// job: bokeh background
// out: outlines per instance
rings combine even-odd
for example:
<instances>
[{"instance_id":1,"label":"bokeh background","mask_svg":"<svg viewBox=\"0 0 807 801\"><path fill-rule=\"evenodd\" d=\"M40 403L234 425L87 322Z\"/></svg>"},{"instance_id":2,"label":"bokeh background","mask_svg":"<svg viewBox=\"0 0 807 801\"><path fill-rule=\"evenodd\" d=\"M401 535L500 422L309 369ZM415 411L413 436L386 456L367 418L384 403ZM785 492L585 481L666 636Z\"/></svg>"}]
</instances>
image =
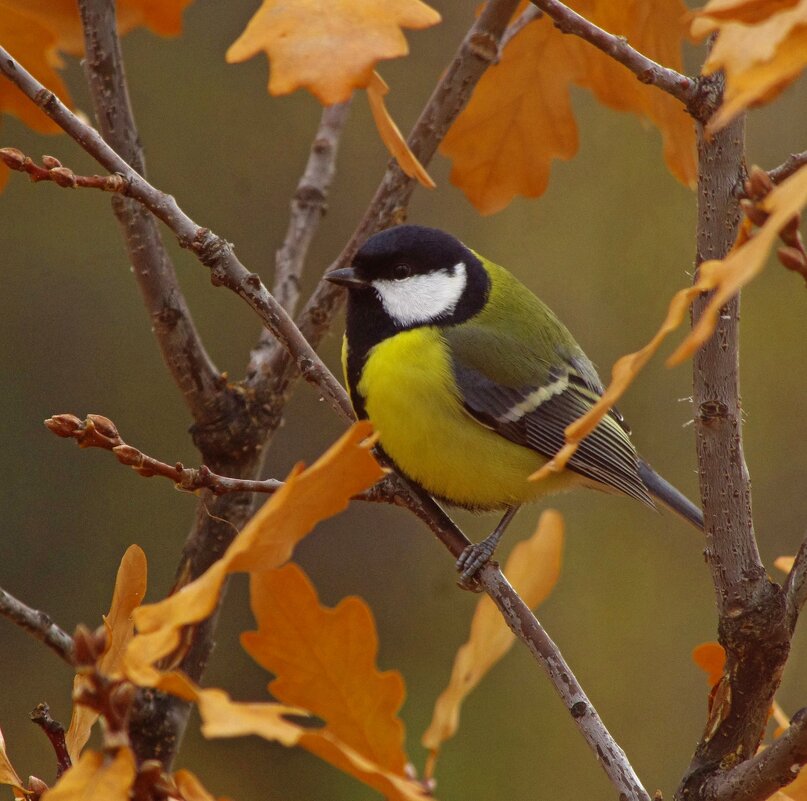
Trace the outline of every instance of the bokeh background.
<instances>
[{"instance_id":1,"label":"bokeh background","mask_svg":"<svg viewBox=\"0 0 807 801\"><path fill-rule=\"evenodd\" d=\"M101 451L82 451L46 432L41 421L55 412L102 413L116 421L125 439L157 457L196 464L185 408L157 353L106 196L93 191L68 192L13 175L0 199L0 454L0 584L71 630L80 621L96 626L109 604L117 563L128 544L139 543L150 558L150 599L160 598L169 586L196 502L160 480L143 480ZM659 134L573 90L582 143L576 160L555 164L549 191L538 200L519 200L494 217L481 218L448 180L449 164L439 156L429 167L439 188L414 192L410 220L446 228L513 271L556 309L606 376L615 358L645 343L660 322L672 293L691 279L696 196L673 180L662 165ZM568 538L562 579L539 614L650 791L673 792L702 730L707 682L689 658L692 647L715 636L714 597L699 538L676 520L622 500L592 493L552 499L567 520ZM224 54L258 4L255 0L197 0L186 13L184 35L169 41L139 30L124 39L127 70L152 182L174 195L193 218L235 243L242 262L271 281L273 258L287 225L289 198L302 171L321 108L306 92L271 100L265 92L267 65L262 57L238 66L225 65ZM452 561L424 527L404 511L355 505L304 541L296 555L328 604L357 593L372 605L380 632L380 666L402 670L409 689L403 715L411 759L420 770L426 756L419 743L477 599L456 589ZM467 701L459 735L446 746L437 769L439 799L611 798L612 790L543 675L518 645ZM773 263L742 297L742 378L746 446L760 546L766 565L796 549L805 531L804 350L807 301L802 280ZM196 770L211 790L240 800L374 799L375 794L308 755L253 739L206 742L193 719L177 764ZM71 673L55 656L5 621L0 621L0 725L19 773L54 778L51 749L26 716L42 700L68 721ZM689 365L670 371L656 358L621 404L642 452L673 482L697 498ZM358 97L345 133L328 213L311 252L304 288L308 292L358 222L387 162L363 97ZM410 126L469 25L476 2L434 1L445 22L432 30L410 34L411 57L382 65L392 111L404 131ZM213 290L205 269L171 242L181 281L206 344L220 368L239 377L260 327L247 306L225 290ZM300 385L270 453L266 475L282 477L296 460L312 460L344 427L308 386ZM806 145L807 85L804 81L749 119L748 161L770 168ZM264 699L267 676L239 649L237 633L251 626L243 580L231 586L207 684L227 687L240 699ZM9 118L0 131L0 144L54 155L77 171L95 172L96 166L66 137L38 137ZM789 713L804 703L807 640L801 631L778 698ZM79 61L69 58L65 75L79 108L90 109ZM539 512L522 511L502 550L531 531ZM460 514L460 522L475 540L489 532L493 519ZM337 371L340 320L321 352Z\"/></svg>"}]
</instances>

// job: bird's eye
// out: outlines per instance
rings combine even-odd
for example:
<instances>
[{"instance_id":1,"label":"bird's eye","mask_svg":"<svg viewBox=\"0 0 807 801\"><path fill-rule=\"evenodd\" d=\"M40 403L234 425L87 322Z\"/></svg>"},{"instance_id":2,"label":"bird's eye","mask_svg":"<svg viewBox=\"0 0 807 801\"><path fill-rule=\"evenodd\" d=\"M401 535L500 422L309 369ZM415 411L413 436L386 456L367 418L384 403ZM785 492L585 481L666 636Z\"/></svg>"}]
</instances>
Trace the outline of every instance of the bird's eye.
<instances>
[{"instance_id":1,"label":"bird's eye","mask_svg":"<svg viewBox=\"0 0 807 801\"><path fill-rule=\"evenodd\" d=\"M412 272L411 267L407 264L401 263L396 265L393 269L393 276L395 280L402 280L408 278Z\"/></svg>"}]
</instances>

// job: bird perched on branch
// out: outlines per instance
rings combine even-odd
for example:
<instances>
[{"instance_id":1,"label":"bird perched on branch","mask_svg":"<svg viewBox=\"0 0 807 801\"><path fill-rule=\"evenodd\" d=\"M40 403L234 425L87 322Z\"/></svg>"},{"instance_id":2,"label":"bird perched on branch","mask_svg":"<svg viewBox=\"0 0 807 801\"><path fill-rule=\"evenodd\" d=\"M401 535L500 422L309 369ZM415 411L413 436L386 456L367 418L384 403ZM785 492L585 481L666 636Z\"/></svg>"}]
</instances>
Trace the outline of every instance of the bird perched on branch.
<instances>
[{"instance_id":1,"label":"bird perched on branch","mask_svg":"<svg viewBox=\"0 0 807 801\"><path fill-rule=\"evenodd\" d=\"M358 252L350 267L329 271L327 279L348 289L346 329L343 345L343 367L356 417L370 419L379 434L381 446L400 472L440 500L473 510L504 510L504 515L491 536L464 551L457 566L467 582L490 557L519 505L547 494L582 486L627 495L653 508L654 499L702 530L702 511L638 457L622 416L613 408L582 443L564 470L538 482L527 480L564 445L564 428L588 411L604 391L596 369L569 332L545 304L511 274L439 229L403 224L372 236Z\"/></svg>"}]
</instances>

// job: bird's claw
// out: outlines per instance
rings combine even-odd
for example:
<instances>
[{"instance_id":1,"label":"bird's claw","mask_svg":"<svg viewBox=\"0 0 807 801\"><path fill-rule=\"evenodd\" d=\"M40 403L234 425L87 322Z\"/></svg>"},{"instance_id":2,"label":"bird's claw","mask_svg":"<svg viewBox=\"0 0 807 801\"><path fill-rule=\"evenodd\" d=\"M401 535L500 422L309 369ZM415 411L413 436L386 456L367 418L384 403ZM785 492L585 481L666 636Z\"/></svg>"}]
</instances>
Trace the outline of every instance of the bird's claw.
<instances>
[{"instance_id":1,"label":"bird's claw","mask_svg":"<svg viewBox=\"0 0 807 801\"><path fill-rule=\"evenodd\" d=\"M477 576L482 567L490 561L495 547L491 547L491 543L486 540L480 543L468 545L463 551L457 560L456 567L460 575L458 582L459 586L465 589L476 592L481 592Z\"/></svg>"}]
</instances>

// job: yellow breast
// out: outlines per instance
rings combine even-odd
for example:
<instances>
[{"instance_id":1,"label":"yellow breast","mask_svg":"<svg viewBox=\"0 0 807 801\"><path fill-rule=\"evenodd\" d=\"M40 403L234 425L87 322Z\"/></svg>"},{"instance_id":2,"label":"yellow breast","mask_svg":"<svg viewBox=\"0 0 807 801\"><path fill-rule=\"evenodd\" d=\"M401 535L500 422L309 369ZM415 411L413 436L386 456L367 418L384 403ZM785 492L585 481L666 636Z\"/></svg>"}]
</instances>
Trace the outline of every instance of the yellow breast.
<instances>
[{"instance_id":1,"label":"yellow breast","mask_svg":"<svg viewBox=\"0 0 807 801\"><path fill-rule=\"evenodd\" d=\"M568 472L538 483L529 483L526 478L547 461L536 452L510 442L473 419L463 408L443 339L437 328L417 328L384 340L370 351L358 387L365 401L367 414L379 433L381 445L400 469L430 492L453 503L471 508L492 509L525 502L544 494L566 488L571 476Z\"/></svg>"}]
</instances>

